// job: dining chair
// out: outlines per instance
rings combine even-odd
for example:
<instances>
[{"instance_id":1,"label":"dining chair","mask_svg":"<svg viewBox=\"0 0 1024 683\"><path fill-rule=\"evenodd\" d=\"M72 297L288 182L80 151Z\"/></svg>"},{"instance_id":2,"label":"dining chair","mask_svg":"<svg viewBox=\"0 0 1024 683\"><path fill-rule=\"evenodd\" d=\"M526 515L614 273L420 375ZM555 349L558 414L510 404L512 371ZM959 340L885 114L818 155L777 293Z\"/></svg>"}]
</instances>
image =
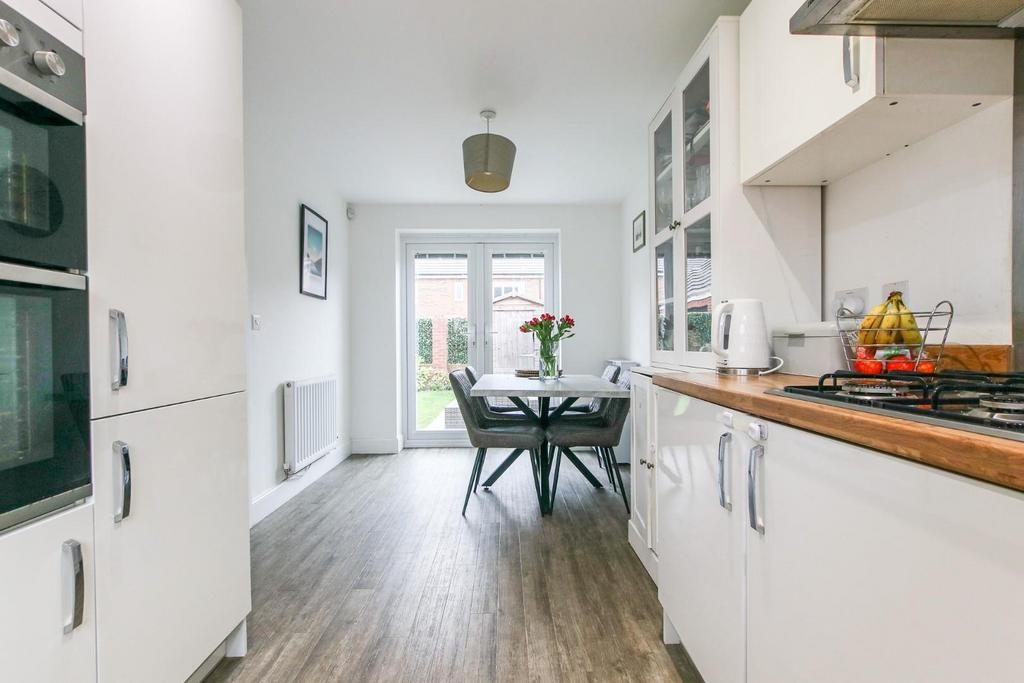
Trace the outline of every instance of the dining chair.
<instances>
[{"instance_id":1,"label":"dining chair","mask_svg":"<svg viewBox=\"0 0 1024 683\"><path fill-rule=\"evenodd\" d=\"M478 486L487 450L493 448L506 448L530 452L535 487L539 497L540 487L538 468L541 447L544 439L544 430L528 421L491 414L484 399L469 396L472 385L465 370L458 370L449 374L449 379L463 418L471 445L478 449L466 493L462 514L465 514L471 494L475 492Z\"/></svg>"},{"instance_id":2,"label":"dining chair","mask_svg":"<svg viewBox=\"0 0 1024 683\"><path fill-rule=\"evenodd\" d=\"M557 452L550 499L553 503L557 489L561 460L563 455L573 460L577 459L571 448L594 448L616 485L628 514L630 509L627 494L616 461L614 449L620 442L630 406L630 399L626 398L605 399L597 414L574 416L563 415L561 419L551 423L546 431L548 442ZM627 373L618 383L619 388L630 389L630 377Z\"/></svg>"}]
</instances>

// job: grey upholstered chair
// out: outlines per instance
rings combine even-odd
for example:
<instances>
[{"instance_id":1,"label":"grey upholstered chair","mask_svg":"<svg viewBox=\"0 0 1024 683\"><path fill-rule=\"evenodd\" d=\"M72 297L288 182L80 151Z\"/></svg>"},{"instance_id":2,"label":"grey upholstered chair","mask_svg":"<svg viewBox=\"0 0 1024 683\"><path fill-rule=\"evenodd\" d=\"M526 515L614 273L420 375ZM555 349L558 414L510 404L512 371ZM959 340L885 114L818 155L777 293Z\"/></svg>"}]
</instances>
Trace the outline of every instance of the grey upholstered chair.
<instances>
[{"instance_id":1,"label":"grey upholstered chair","mask_svg":"<svg viewBox=\"0 0 1024 683\"><path fill-rule=\"evenodd\" d=\"M461 370L450 373L449 379L463 418L471 444L478 449L461 514L465 515L471 493L475 491L479 483L487 449L492 448L504 448L529 450L534 468L534 482L539 491L536 467L540 456L539 452L544 438L544 431L531 423L519 419L497 416L489 411L483 399L471 397L470 392L472 385L466 372Z\"/></svg>"},{"instance_id":2,"label":"grey upholstered chair","mask_svg":"<svg viewBox=\"0 0 1024 683\"><path fill-rule=\"evenodd\" d=\"M626 398L605 399L597 413L589 415L571 416L563 415L561 419L553 422L547 429L547 440L558 452L554 473L551 497L552 503L556 494L562 454L576 447L591 447L595 449L611 477L613 477L628 513L630 508L628 499L616 461L614 449L620 442L624 426L630 407L630 400ZM628 374L617 383L620 387L628 389L630 385L630 378Z\"/></svg>"},{"instance_id":3,"label":"grey upholstered chair","mask_svg":"<svg viewBox=\"0 0 1024 683\"><path fill-rule=\"evenodd\" d=\"M577 405L577 403L569 407L566 411L567 414L594 414L598 412L607 400L595 397L586 403ZM602 379L609 382L616 383L619 378L621 369L618 365L609 364L605 368L602 374Z\"/></svg>"}]
</instances>

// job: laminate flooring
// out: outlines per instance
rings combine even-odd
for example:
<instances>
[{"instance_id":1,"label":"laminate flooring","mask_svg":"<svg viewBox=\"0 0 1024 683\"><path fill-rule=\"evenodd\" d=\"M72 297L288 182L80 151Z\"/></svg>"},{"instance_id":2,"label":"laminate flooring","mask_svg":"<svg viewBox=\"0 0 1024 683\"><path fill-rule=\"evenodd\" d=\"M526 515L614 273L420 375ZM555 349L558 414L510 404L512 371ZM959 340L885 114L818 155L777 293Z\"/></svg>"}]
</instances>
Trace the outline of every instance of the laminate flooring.
<instances>
[{"instance_id":1,"label":"laminate flooring","mask_svg":"<svg viewBox=\"0 0 1024 683\"><path fill-rule=\"evenodd\" d=\"M474 454L470 449L409 449L396 455L352 456L255 527L251 532L253 605L248 624L249 652L245 658L223 660L206 680L211 682L342 681L697 681L680 646L666 647L661 641L661 613L657 590L627 542L627 517L621 499L610 487L596 491L565 461L553 516L541 518L526 454L489 491L482 489L472 497L465 518L460 512ZM488 451L483 479L508 451ZM604 480L594 455L581 451L585 463ZM621 469L628 488L627 467Z\"/></svg>"}]
</instances>

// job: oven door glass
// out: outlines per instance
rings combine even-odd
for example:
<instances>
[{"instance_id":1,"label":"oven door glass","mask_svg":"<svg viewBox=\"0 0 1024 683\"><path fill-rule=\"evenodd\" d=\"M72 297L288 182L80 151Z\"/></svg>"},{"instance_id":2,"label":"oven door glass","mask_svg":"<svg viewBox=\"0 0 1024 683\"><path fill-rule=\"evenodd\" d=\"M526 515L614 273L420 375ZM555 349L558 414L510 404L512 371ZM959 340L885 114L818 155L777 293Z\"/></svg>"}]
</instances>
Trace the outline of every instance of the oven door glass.
<instances>
[{"instance_id":1,"label":"oven door glass","mask_svg":"<svg viewBox=\"0 0 1024 683\"><path fill-rule=\"evenodd\" d=\"M21 284L0 280L0 529L23 522L32 517L74 502L74 491L81 498L82 489L90 483L87 293L81 290Z\"/></svg>"},{"instance_id":2,"label":"oven door glass","mask_svg":"<svg viewBox=\"0 0 1024 683\"><path fill-rule=\"evenodd\" d=\"M84 127L70 122L41 107L18 101L6 88L0 87L0 260L85 271L86 267L86 239Z\"/></svg>"}]
</instances>

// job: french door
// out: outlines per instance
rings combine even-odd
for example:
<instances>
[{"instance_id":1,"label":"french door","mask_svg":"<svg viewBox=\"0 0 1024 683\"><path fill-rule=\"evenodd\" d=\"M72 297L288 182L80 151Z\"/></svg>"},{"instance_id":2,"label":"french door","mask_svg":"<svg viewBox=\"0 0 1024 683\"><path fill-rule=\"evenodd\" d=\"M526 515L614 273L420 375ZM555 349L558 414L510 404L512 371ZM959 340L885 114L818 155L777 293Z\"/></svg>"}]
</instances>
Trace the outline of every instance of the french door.
<instances>
[{"instance_id":1,"label":"french door","mask_svg":"<svg viewBox=\"0 0 1024 683\"><path fill-rule=\"evenodd\" d=\"M549 241L408 241L405 245L404 291L405 331L405 433L408 446L468 445L462 418L449 383L448 372L471 365L479 374L494 373L512 374L516 369L536 369L536 360L533 336L518 332L522 322L545 311L557 313L556 243L553 236Z\"/></svg>"}]
</instances>

